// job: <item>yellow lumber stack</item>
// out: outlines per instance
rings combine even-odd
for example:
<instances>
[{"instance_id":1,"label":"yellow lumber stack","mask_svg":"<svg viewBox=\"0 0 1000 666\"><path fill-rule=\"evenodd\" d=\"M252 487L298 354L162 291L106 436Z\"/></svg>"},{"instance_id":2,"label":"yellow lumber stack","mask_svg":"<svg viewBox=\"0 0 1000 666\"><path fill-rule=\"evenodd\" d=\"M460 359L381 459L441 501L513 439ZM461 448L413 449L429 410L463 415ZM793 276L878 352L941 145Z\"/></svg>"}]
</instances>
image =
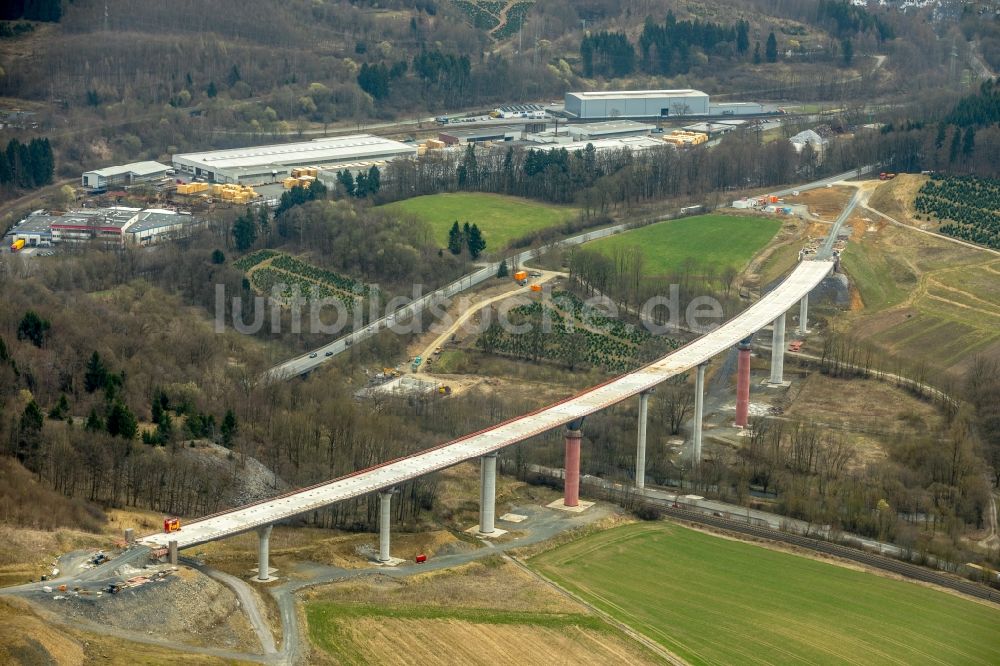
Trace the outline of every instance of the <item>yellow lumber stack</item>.
<instances>
[{"instance_id":1,"label":"yellow lumber stack","mask_svg":"<svg viewBox=\"0 0 1000 666\"><path fill-rule=\"evenodd\" d=\"M180 184L177 185L177 194L190 195L207 191L210 186L206 183L202 183L192 182L194 183Z\"/></svg>"},{"instance_id":2,"label":"yellow lumber stack","mask_svg":"<svg viewBox=\"0 0 1000 666\"><path fill-rule=\"evenodd\" d=\"M299 183L296 177L288 177L283 180L283 185L285 189L290 189L294 187Z\"/></svg>"},{"instance_id":3,"label":"yellow lumber stack","mask_svg":"<svg viewBox=\"0 0 1000 666\"><path fill-rule=\"evenodd\" d=\"M427 139L426 146L427 150L439 150L444 148L445 144L443 141L435 139Z\"/></svg>"},{"instance_id":4,"label":"yellow lumber stack","mask_svg":"<svg viewBox=\"0 0 1000 666\"><path fill-rule=\"evenodd\" d=\"M708 135L703 133L680 130L675 130L669 135L663 137L663 141L679 146L690 146L702 144L708 141Z\"/></svg>"}]
</instances>

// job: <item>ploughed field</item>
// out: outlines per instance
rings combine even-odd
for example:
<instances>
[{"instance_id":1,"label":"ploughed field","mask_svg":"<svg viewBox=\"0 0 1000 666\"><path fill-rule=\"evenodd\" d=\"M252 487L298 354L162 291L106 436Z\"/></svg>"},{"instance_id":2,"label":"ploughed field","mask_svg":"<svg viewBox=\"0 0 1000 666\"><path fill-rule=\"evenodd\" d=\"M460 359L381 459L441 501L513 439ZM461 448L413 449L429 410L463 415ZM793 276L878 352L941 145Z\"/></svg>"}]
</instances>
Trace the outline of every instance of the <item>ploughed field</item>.
<instances>
[{"instance_id":1,"label":"ploughed field","mask_svg":"<svg viewBox=\"0 0 1000 666\"><path fill-rule=\"evenodd\" d=\"M908 582L890 579L804 557L717 537L666 523L643 523L623 526L583 537L530 559L529 565L694 664L807 663L909 664L917 663L1000 664L1000 609Z\"/></svg>"},{"instance_id":2,"label":"ploughed field","mask_svg":"<svg viewBox=\"0 0 1000 666\"><path fill-rule=\"evenodd\" d=\"M639 248L643 258L643 273L649 277L680 272L686 263L693 262L695 273L702 267L711 267L716 273L729 266L741 271L754 255L770 242L782 225L781 220L771 218L709 214L657 223L595 241L584 246L608 255L632 247Z\"/></svg>"},{"instance_id":3,"label":"ploughed field","mask_svg":"<svg viewBox=\"0 0 1000 666\"><path fill-rule=\"evenodd\" d=\"M555 226L575 218L580 211L574 208L545 204L515 197L484 193L445 193L417 197L389 204L385 208L416 215L430 224L436 242L443 247L447 246L449 231L456 220L461 228L465 222L478 225L487 243L486 253L504 249L512 241L542 229Z\"/></svg>"}]
</instances>

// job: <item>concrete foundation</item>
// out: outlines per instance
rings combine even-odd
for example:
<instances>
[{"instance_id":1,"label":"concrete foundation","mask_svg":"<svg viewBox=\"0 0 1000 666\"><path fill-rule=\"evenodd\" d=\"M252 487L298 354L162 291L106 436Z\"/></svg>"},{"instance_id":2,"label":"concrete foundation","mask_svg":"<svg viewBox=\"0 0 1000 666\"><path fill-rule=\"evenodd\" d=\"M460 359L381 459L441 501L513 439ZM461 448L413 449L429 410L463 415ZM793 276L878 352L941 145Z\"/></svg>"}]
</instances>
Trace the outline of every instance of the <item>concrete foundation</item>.
<instances>
[{"instance_id":1,"label":"concrete foundation","mask_svg":"<svg viewBox=\"0 0 1000 666\"><path fill-rule=\"evenodd\" d=\"M564 506L569 507L576 507L579 502L580 456L580 450L582 434L580 430L567 429L565 433L565 465Z\"/></svg>"},{"instance_id":2,"label":"concrete foundation","mask_svg":"<svg viewBox=\"0 0 1000 666\"><path fill-rule=\"evenodd\" d=\"M556 500L546 505L549 508L561 510L573 513L581 513L593 506L596 502L592 502L583 500L578 500L577 504L572 506L567 505L564 500Z\"/></svg>"},{"instance_id":3,"label":"concrete foundation","mask_svg":"<svg viewBox=\"0 0 1000 666\"><path fill-rule=\"evenodd\" d=\"M743 428L748 425L750 374L750 338L740 342L738 346L737 385L735 426Z\"/></svg>"},{"instance_id":4,"label":"concrete foundation","mask_svg":"<svg viewBox=\"0 0 1000 666\"><path fill-rule=\"evenodd\" d=\"M695 466L699 465L702 459L702 430L704 414L704 390L705 372L708 362L697 365L696 387L693 428L693 463Z\"/></svg>"},{"instance_id":5,"label":"concrete foundation","mask_svg":"<svg viewBox=\"0 0 1000 666\"><path fill-rule=\"evenodd\" d=\"M800 336L804 336L809 332L807 324L808 314L808 303L809 295L807 294L800 300L800 308L799 325L797 333Z\"/></svg>"},{"instance_id":6,"label":"concrete foundation","mask_svg":"<svg viewBox=\"0 0 1000 666\"><path fill-rule=\"evenodd\" d=\"M786 316L784 313L774 320L773 327L771 365L770 384L779 386L783 384L783 361L785 342L785 320Z\"/></svg>"},{"instance_id":7,"label":"concrete foundation","mask_svg":"<svg viewBox=\"0 0 1000 666\"><path fill-rule=\"evenodd\" d=\"M379 493L380 499L379 544L379 550L378 561L384 563L391 561L390 552L390 534L391 506L392 490L388 491L383 491Z\"/></svg>"},{"instance_id":8,"label":"concrete foundation","mask_svg":"<svg viewBox=\"0 0 1000 666\"><path fill-rule=\"evenodd\" d=\"M258 561L257 576L253 579L258 582L266 582L272 579L270 575L269 558L269 540L272 530L273 525L268 525L263 527L258 528Z\"/></svg>"},{"instance_id":9,"label":"concrete foundation","mask_svg":"<svg viewBox=\"0 0 1000 666\"><path fill-rule=\"evenodd\" d=\"M481 525L476 525L464 531L465 533L484 539L496 539L508 533L509 531L494 527L492 531L488 533L481 531Z\"/></svg>"},{"instance_id":10,"label":"concrete foundation","mask_svg":"<svg viewBox=\"0 0 1000 666\"><path fill-rule=\"evenodd\" d=\"M497 454L494 452L481 457L481 487L479 532L486 536L492 535L495 530L496 471Z\"/></svg>"},{"instance_id":11,"label":"concrete foundation","mask_svg":"<svg viewBox=\"0 0 1000 666\"><path fill-rule=\"evenodd\" d=\"M643 489L644 485L646 461L646 441L648 406L650 391L643 391L639 395L638 436L636 460L635 483L636 488Z\"/></svg>"}]
</instances>

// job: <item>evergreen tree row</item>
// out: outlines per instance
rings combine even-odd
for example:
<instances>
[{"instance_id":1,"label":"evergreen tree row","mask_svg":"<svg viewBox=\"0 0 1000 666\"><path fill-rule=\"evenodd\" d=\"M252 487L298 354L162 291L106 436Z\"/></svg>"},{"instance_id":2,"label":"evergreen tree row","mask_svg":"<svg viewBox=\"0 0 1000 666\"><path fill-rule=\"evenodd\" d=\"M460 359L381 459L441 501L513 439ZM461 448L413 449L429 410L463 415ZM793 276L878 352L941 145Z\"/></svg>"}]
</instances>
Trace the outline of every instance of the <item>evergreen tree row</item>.
<instances>
[{"instance_id":1,"label":"evergreen tree row","mask_svg":"<svg viewBox=\"0 0 1000 666\"><path fill-rule=\"evenodd\" d=\"M28 189L44 186L53 182L54 168L54 159L51 146L47 138L35 138L26 144L16 139L11 140L4 151L0 151L0 185L11 184L17 187Z\"/></svg>"},{"instance_id":2,"label":"evergreen tree row","mask_svg":"<svg viewBox=\"0 0 1000 666\"><path fill-rule=\"evenodd\" d=\"M62 14L62 0L6 0L0 4L0 20L15 20L20 19L49 22L58 22Z\"/></svg>"}]
</instances>

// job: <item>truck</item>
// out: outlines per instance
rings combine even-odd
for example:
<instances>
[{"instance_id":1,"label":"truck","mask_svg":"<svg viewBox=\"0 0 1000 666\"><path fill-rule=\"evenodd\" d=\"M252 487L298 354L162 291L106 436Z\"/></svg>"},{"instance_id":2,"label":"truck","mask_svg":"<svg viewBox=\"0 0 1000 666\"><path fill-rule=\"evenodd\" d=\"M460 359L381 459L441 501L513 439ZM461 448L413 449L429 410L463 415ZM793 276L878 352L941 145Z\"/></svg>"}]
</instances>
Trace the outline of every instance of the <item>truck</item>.
<instances>
[{"instance_id":1,"label":"truck","mask_svg":"<svg viewBox=\"0 0 1000 666\"><path fill-rule=\"evenodd\" d=\"M10 248L11 252L17 252L24 248L25 244L25 239L17 239L11 244Z\"/></svg>"},{"instance_id":2,"label":"truck","mask_svg":"<svg viewBox=\"0 0 1000 666\"><path fill-rule=\"evenodd\" d=\"M893 179L896 177L896 173L882 172L879 175L879 180L885 181Z\"/></svg>"},{"instance_id":3,"label":"truck","mask_svg":"<svg viewBox=\"0 0 1000 666\"><path fill-rule=\"evenodd\" d=\"M527 271L520 270L515 272L513 276L514 281L522 285L526 284L527 279L528 275Z\"/></svg>"},{"instance_id":4,"label":"truck","mask_svg":"<svg viewBox=\"0 0 1000 666\"><path fill-rule=\"evenodd\" d=\"M180 530L181 528L180 520L177 518L168 518L170 517L164 519L164 532L168 534Z\"/></svg>"}]
</instances>

